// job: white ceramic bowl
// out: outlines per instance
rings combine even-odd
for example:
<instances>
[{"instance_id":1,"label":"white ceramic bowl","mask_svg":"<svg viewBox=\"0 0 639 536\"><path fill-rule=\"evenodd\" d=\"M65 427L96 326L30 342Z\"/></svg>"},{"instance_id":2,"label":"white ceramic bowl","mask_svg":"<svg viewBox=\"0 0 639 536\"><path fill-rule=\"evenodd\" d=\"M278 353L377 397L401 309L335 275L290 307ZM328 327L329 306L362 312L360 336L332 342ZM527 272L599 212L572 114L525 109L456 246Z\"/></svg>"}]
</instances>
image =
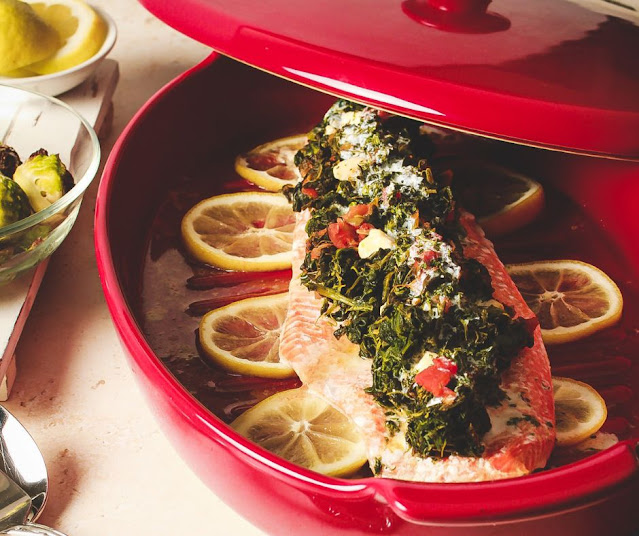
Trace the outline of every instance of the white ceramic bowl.
<instances>
[{"instance_id":1,"label":"white ceramic bowl","mask_svg":"<svg viewBox=\"0 0 639 536\"><path fill-rule=\"evenodd\" d=\"M96 54L84 62L69 69L50 74L16 78L0 76L0 83L52 96L59 95L79 85L91 76L113 47L117 37L117 30L115 22L105 11L95 6L91 6L103 19L107 25L107 34L103 45Z\"/></svg>"}]
</instances>

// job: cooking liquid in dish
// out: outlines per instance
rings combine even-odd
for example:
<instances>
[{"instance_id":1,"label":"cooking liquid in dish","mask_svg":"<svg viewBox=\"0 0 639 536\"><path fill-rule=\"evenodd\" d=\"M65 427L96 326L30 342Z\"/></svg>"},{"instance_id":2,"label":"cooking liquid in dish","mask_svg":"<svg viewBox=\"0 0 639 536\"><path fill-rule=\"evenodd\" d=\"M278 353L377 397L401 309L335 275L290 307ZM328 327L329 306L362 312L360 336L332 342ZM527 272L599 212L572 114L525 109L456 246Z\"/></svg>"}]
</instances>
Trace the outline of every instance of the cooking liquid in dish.
<instances>
[{"instance_id":1,"label":"cooking liquid in dish","mask_svg":"<svg viewBox=\"0 0 639 536\"><path fill-rule=\"evenodd\" d=\"M274 274L255 273L238 275L238 286L211 285L207 277L219 271L194 261L183 250L180 235L180 222L186 211L199 201L212 195L254 189L249 183L239 179L232 170L233 154L223 162L204 163L193 175L180 177L158 208L151 227L137 313L144 333L153 349L179 381L206 407L227 424L254 404L276 392L300 386L298 379L274 380L246 377L226 372L212 363L197 346L197 330L200 319L208 305L202 301L214 298L218 307L260 289L280 286L288 275L285 271ZM576 342L547 346L553 375L569 377L587 382L600 392L608 405L608 418L602 431L616 434L622 440L639 435L639 401L629 386L639 384L639 360L635 357L639 342L639 318L636 283L637 275L606 234L576 203L535 174L535 178L545 185L547 205L535 222L520 230L494 240L497 253L504 264L549 259L577 259L596 265L616 281L624 297L623 319L616 325ZM549 465L562 464L573 460L576 455L556 448ZM212 181L210 177L229 177L228 181ZM202 285L210 288L194 289Z\"/></svg>"}]
</instances>

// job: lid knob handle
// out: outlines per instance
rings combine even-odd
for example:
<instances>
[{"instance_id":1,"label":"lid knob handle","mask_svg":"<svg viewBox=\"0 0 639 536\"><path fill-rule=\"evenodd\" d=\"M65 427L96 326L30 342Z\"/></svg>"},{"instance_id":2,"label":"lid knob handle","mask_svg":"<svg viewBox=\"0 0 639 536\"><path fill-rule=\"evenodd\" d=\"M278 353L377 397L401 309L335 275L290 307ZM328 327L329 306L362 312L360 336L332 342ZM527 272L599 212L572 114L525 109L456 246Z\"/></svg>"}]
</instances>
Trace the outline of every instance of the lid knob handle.
<instances>
[{"instance_id":1,"label":"lid knob handle","mask_svg":"<svg viewBox=\"0 0 639 536\"><path fill-rule=\"evenodd\" d=\"M486 12L491 0L405 0L402 4L402 10L413 19L422 24L445 31L459 33L492 33L507 30L510 26L510 20L496 13Z\"/></svg>"},{"instance_id":2,"label":"lid knob handle","mask_svg":"<svg viewBox=\"0 0 639 536\"><path fill-rule=\"evenodd\" d=\"M459 16L466 15L466 16L485 13L491 0L427 0L425 3L434 9L450 14L454 14Z\"/></svg>"}]
</instances>

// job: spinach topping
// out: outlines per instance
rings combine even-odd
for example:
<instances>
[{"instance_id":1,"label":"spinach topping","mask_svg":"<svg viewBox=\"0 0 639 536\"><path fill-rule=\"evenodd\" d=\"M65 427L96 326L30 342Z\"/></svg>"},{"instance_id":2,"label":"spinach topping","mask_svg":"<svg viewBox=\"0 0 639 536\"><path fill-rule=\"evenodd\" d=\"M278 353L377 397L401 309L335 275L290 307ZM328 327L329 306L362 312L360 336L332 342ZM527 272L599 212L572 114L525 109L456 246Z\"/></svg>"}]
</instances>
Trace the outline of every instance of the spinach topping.
<instances>
[{"instance_id":1,"label":"spinach topping","mask_svg":"<svg viewBox=\"0 0 639 536\"><path fill-rule=\"evenodd\" d=\"M416 121L388 115L341 99L330 109L322 121L309 135L309 142L294 158L304 180L285 192L298 212L310 208L311 216L306 228L309 237L301 277L303 285L324 297L322 314L336 322L335 337L345 336L359 347L362 358L372 359L373 380L368 392L385 408L389 435L402 431L416 455L444 457L454 454L479 457L483 450L481 439L491 426L486 407L498 405L506 396L499 386L501 374L524 346L533 346L531 323L515 316L514 310L494 300L490 276L482 263L464 256L463 247L466 236L451 191L451 173L434 174L429 163L435 147Z\"/></svg>"}]
</instances>

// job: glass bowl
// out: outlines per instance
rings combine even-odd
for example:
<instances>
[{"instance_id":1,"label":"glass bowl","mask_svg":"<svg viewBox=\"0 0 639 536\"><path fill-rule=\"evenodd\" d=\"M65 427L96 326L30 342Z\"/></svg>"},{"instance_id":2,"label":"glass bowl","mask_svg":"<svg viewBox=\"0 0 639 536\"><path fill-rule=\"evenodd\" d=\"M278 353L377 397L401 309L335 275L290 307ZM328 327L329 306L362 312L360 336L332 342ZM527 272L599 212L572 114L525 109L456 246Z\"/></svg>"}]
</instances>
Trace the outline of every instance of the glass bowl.
<instances>
[{"instance_id":1,"label":"glass bowl","mask_svg":"<svg viewBox=\"0 0 639 536\"><path fill-rule=\"evenodd\" d=\"M73 176L75 184L64 196L46 208L19 221L0 228L0 284L8 282L21 273L33 267L53 253L68 234L76 219L84 193L98 171L100 160L100 146L96 134L87 121L66 104L54 98L12 87L0 85L0 142L14 148L24 162L32 153L42 148L53 154L57 154Z\"/></svg>"}]
</instances>

